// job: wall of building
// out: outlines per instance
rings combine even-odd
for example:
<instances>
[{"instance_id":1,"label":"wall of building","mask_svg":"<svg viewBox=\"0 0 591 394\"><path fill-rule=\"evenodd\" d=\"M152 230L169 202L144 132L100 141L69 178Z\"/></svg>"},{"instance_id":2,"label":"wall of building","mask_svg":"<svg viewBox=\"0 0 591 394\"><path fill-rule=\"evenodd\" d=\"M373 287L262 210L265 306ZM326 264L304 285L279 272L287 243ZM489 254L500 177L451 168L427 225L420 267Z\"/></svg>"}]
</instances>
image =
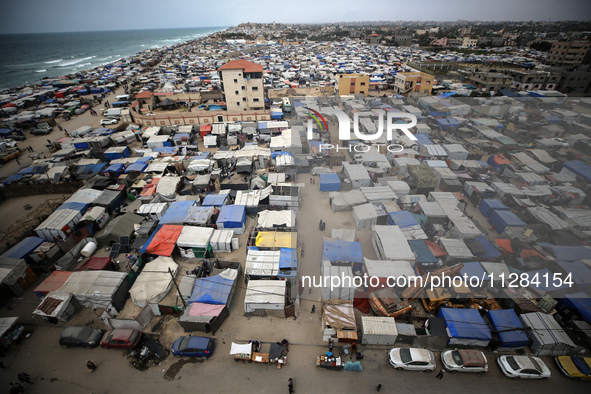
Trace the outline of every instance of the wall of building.
<instances>
[{"instance_id":1,"label":"wall of building","mask_svg":"<svg viewBox=\"0 0 591 394\"><path fill-rule=\"evenodd\" d=\"M221 72L226 104L229 112L249 110L256 108L264 109L263 78L245 78L244 73L242 69L235 70L222 70Z\"/></svg>"},{"instance_id":2,"label":"wall of building","mask_svg":"<svg viewBox=\"0 0 591 394\"><path fill-rule=\"evenodd\" d=\"M369 85L369 76L362 74L342 74L338 76L338 87L339 95L343 96L351 94L362 94L368 97Z\"/></svg>"},{"instance_id":3,"label":"wall of building","mask_svg":"<svg viewBox=\"0 0 591 394\"><path fill-rule=\"evenodd\" d=\"M154 115L140 115L134 112L132 115L135 123L144 126L161 126L184 125L200 125L224 122L230 123L237 121L264 121L271 120L270 111L244 111L240 112L220 111L199 111L201 112L183 113L158 113Z\"/></svg>"}]
</instances>

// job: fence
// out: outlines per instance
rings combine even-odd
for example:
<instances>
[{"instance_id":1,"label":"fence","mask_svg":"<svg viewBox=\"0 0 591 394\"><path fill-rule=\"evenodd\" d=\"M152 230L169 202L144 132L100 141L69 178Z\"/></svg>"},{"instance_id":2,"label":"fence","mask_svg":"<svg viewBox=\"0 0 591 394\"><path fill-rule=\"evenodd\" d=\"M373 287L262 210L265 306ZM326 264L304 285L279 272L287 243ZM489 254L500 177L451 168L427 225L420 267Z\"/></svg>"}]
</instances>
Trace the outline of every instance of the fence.
<instances>
[{"instance_id":1,"label":"fence","mask_svg":"<svg viewBox=\"0 0 591 394\"><path fill-rule=\"evenodd\" d=\"M133 118L135 123L145 126L162 126L185 125L199 125L226 122L229 123L237 121L266 121L271 120L270 112L266 111L248 111L237 113L229 113L225 111L209 111L200 114L191 112L183 113L159 113L151 115L132 113Z\"/></svg>"}]
</instances>

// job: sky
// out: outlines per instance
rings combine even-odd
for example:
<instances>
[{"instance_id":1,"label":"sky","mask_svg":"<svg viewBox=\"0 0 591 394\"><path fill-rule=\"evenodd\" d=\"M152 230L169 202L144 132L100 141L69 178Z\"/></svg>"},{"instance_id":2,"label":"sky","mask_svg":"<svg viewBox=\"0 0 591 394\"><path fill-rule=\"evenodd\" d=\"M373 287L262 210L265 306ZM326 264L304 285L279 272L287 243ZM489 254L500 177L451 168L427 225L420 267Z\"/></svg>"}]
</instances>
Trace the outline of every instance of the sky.
<instances>
[{"instance_id":1,"label":"sky","mask_svg":"<svg viewBox=\"0 0 591 394\"><path fill-rule=\"evenodd\" d=\"M459 19L478 21L531 21L591 20L591 1L585 0L389 0L295 0L291 1L271 0L76 0L0 0L0 34L90 31L221 26L234 26L244 22L313 23L364 21L455 21Z\"/></svg>"}]
</instances>

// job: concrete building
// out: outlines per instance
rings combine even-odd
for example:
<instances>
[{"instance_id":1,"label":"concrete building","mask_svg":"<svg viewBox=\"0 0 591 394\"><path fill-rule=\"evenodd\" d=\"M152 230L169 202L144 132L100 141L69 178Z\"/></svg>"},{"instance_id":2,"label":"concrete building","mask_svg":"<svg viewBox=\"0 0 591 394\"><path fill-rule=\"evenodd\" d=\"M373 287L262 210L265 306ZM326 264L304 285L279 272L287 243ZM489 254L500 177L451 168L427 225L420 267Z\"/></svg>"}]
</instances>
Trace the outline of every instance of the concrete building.
<instances>
[{"instance_id":1,"label":"concrete building","mask_svg":"<svg viewBox=\"0 0 591 394\"><path fill-rule=\"evenodd\" d=\"M407 96L422 96L431 95L433 85L435 78L433 75L422 72L404 72L402 73L397 73L395 77L394 89L397 94L401 94Z\"/></svg>"},{"instance_id":2,"label":"concrete building","mask_svg":"<svg viewBox=\"0 0 591 394\"><path fill-rule=\"evenodd\" d=\"M461 42L460 48L465 48L476 47L478 44L478 38L473 38L470 36L464 36L462 39L462 44Z\"/></svg>"},{"instance_id":3,"label":"concrete building","mask_svg":"<svg viewBox=\"0 0 591 394\"><path fill-rule=\"evenodd\" d=\"M572 68L564 69L553 69L553 71L560 73L561 77L558 84L557 90L562 93L574 96L583 95L591 95L591 66L587 65L580 66L576 66Z\"/></svg>"},{"instance_id":4,"label":"concrete building","mask_svg":"<svg viewBox=\"0 0 591 394\"><path fill-rule=\"evenodd\" d=\"M498 73L486 72L473 72L468 75L467 78L470 82L480 89L483 89L490 92L495 91L502 89L507 89L511 87L512 83L512 78L503 74Z\"/></svg>"},{"instance_id":5,"label":"concrete building","mask_svg":"<svg viewBox=\"0 0 591 394\"><path fill-rule=\"evenodd\" d=\"M367 37L367 42L370 44L379 44L380 42L380 37L382 37L378 34L375 33L371 34Z\"/></svg>"},{"instance_id":6,"label":"concrete building","mask_svg":"<svg viewBox=\"0 0 591 394\"><path fill-rule=\"evenodd\" d=\"M523 70L509 70L505 73L512 78L512 88L520 90L555 90L557 87L561 77L559 72L534 70Z\"/></svg>"},{"instance_id":7,"label":"concrete building","mask_svg":"<svg viewBox=\"0 0 591 394\"><path fill-rule=\"evenodd\" d=\"M337 83L338 95L343 96L353 94L361 94L367 97L369 89L369 76L364 74L339 74L337 77Z\"/></svg>"},{"instance_id":8,"label":"concrete building","mask_svg":"<svg viewBox=\"0 0 591 394\"><path fill-rule=\"evenodd\" d=\"M560 41L554 42L548 54L546 61L547 64L555 66L563 66L583 64L589 63L589 50L591 46L591 40L576 39L571 41Z\"/></svg>"},{"instance_id":9,"label":"concrete building","mask_svg":"<svg viewBox=\"0 0 591 394\"><path fill-rule=\"evenodd\" d=\"M406 31L402 31L400 32L396 32L394 35L394 40L397 46L408 47L412 45L412 39L411 35L407 32Z\"/></svg>"},{"instance_id":10,"label":"concrete building","mask_svg":"<svg viewBox=\"0 0 591 394\"><path fill-rule=\"evenodd\" d=\"M446 37L442 37L444 38L441 38L434 40L429 44L432 46L447 46L448 42L448 40Z\"/></svg>"},{"instance_id":11,"label":"concrete building","mask_svg":"<svg viewBox=\"0 0 591 394\"><path fill-rule=\"evenodd\" d=\"M264 110L263 72L265 67L242 59L238 60L233 60L221 66L218 70L221 74L223 92L228 112L238 112L252 110Z\"/></svg>"},{"instance_id":12,"label":"concrete building","mask_svg":"<svg viewBox=\"0 0 591 394\"><path fill-rule=\"evenodd\" d=\"M487 46L494 47L503 46L505 42L505 39L501 37L480 37L478 40L478 45L481 46Z\"/></svg>"}]
</instances>

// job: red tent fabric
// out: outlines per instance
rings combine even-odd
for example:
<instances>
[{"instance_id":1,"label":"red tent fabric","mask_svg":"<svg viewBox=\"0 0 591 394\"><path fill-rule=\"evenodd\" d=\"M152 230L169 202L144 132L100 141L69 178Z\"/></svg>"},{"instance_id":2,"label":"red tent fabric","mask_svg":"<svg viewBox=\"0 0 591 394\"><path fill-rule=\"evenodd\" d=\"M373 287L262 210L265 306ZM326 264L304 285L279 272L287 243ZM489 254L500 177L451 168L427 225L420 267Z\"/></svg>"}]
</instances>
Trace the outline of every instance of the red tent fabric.
<instances>
[{"instance_id":1,"label":"red tent fabric","mask_svg":"<svg viewBox=\"0 0 591 394\"><path fill-rule=\"evenodd\" d=\"M212 129L212 125L202 125L199 130L199 132L202 139L205 135L211 133Z\"/></svg>"},{"instance_id":2,"label":"red tent fabric","mask_svg":"<svg viewBox=\"0 0 591 394\"><path fill-rule=\"evenodd\" d=\"M152 240L150 244L146 250L146 254L147 253L153 254L161 256L171 256L175 246L178 238L182 230L183 226L181 225L164 225L157 233Z\"/></svg>"},{"instance_id":3,"label":"red tent fabric","mask_svg":"<svg viewBox=\"0 0 591 394\"><path fill-rule=\"evenodd\" d=\"M75 270L76 271L93 270L105 270L111 262L111 258L109 257L91 257L84 264Z\"/></svg>"},{"instance_id":4,"label":"red tent fabric","mask_svg":"<svg viewBox=\"0 0 591 394\"><path fill-rule=\"evenodd\" d=\"M366 314L370 313L371 309L371 307L369 303L369 293L371 292L355 291L354 298L353 306L363 313Z\"/></svg>"},{"instance_id":5,"label":"red tent fabric","mask_svg":"<svg viewBox=\"0 0 591 394\"><path fill-rule=\"evenodd\" d=\"M33 291L38 297L42 297L50 292L59 290L69 278L73 272L70 271L54 271Z\"/></svg>"},{"instance_id":6,"label":"red tent fabric","mask_svg":"<svg viewBox=\"0 0 591 394\"><path fill-rule=\"evenodd\" d=\"M438 244L430 241L424 241L424 242L427 246L433 255L437 258L439 258L447 255L447 252L441 248Z\"/></svg>"},{"instance_id":7,"label":"red tent fabric","mask_svg":"<svg viewBox=\"0 0 591 394\"><path fill-rule=\"evenodd\" d=\"M510 239L495 239L496 244L502 249L505 254L510 254L515 252L512 247Z\"/></svg>"}]
</instances>

